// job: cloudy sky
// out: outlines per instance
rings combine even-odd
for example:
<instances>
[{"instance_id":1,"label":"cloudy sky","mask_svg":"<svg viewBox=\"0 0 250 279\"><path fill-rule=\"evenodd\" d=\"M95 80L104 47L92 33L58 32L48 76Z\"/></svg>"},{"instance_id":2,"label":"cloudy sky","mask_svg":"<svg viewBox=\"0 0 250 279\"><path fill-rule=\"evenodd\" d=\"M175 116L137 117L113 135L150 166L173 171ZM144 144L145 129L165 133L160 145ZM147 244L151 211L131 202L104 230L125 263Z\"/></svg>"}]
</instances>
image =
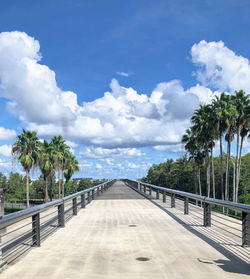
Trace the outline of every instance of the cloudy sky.
<instances>
[{"instance_id":1,"label":"cloudy sky","mask_svg":"<svg viewBox=\"0 0 250 279\"><path fill-rule=\"evenodd\" d=\"M25 0L10 0L0 2L0 171L7 174L11 171L21 171L21 167L12 162L10 154L11 145L23 128L37 131L40 138L48 139L55 135L62 134L79 160L82 171L75 177L140 177L146 174L149 167L154 163L162 162L168 158L177 158L185 153L180 142L183 133L190 124L190 117L199 104L208 103L214 95L224 91L231 93L241 88L250 93L250 2L246 0L189 0L121 1L45 0L41 1ZM244 152L249 152L250 146L247 142Z\"/></svg>"}]
</instances>

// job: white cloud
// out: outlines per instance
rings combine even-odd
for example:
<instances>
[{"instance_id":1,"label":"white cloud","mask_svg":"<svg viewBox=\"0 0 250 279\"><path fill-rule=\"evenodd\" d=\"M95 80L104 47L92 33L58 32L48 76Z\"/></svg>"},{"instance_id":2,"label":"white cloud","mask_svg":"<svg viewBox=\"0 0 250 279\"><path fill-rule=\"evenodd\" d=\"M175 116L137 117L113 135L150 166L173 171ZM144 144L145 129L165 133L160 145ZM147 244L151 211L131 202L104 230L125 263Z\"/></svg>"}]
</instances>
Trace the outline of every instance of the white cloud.
<instances>
[{"instance_id":1,"label":"white cloud","mask_svg":"<svg viewBox=\"0 0 250 279\"><path fill-rule=\"evenodd\" d=\"M190 117L199 104L209 102L215 93L205 86L209 84L220 90L223 88L231 90L241 88L250 89L249 61L233 52L224 46L223 42L209 42L202 41L191 48L192 62L204 68L197 71L197 78L203 85L198 84L185 90L179 80L174 80L157 84L154 90L148 95L138 92L134 89L122 87L116 79L112 80L110 86L111 90L92 102L85 102L80 105L77 101L77 94L70 91L64 91L57 86L54 72L46 66L41 64L40 46L38 41L24 33L15 31L0 33L0 96L9 99L8 109L22 120L28 129L37 130L40 137L49 137L60 134L70 140L71 148L77 148L75 141L90 146L81 155L90 158L103 158L113 156L140 156L140 151L134 147L155 146L168 146L172 147L180 143L182 135L190 124Z\"/></svg>"},{"instance_id":2,"label":"white cloud","mask_svg":"<svg viewBox=\"0 0 250 279\"><path fill-rule=\"evenodd\" d=\"M7 128L1 127L0 128L0 140L13 140L16 136L17 135L15 130L5 129Z\"/></svg>"},{"instance_id":3,"label":"white cloud","mask_svg":"<svg viewBox=\"0 0 250 279\"><path fill-rule=\"evenodd\" d=\"M123 72L117 72L117 76L118 75L122 76L127 77L131 75L131 73Z\"/></svg>"},{"instance_id":4,"label":"white cloud","mask_svg":"<svg viewBox=\"0 0 250 279\"><path fill-rule=\"evenodd\" d=\"M10 157L11 155L11 149L12 149L10 145L5 145L7 144L0 146L0 154L5 155L3 156Z\"/></svg>"},{"instance_id":5,"label":"white cloud","mask_svg":"<svg viewBox=\"0 0 250 279\"><path fill-rule=\"evenodd\" d=\"M235 90L243 89L250 93L250 67L249 60L241 56L236 55L233 51L226 47L222 41L216 42L207 42L203 40L198 43L199 44L194 44L191 50L192 61L200 67L196 74L198 79L203 85L208 86L206 85L212 86L216 88L220 91L229 90L231 93Z\"/></svg>"},{"instance_id":6,"label":"white cloud","mask_svg":"<svg viewBox=\"0 0 250 279\"><path fill-rule=\"evenodd\" d=\"M80 157L85 158L97 159L101 159L106 158L104 159L115 158L125 158L137 156L137 157L140 156L146 155L139 150L135 148L119 148L109 149L100 147L96 147L90 146L91 147L86 147L85 151L83 151L79 152Z\"/></svg>"},{"instance_id":7,"label":"white cloud","mask_svg":"<svg viewBox=\"0 0 250 279\"><path fill-rule=\"evenodd\" d=\"M98 169L102 169L102 165L98 163L96 165L97 170Z\"/></svg>"}]
</instances>

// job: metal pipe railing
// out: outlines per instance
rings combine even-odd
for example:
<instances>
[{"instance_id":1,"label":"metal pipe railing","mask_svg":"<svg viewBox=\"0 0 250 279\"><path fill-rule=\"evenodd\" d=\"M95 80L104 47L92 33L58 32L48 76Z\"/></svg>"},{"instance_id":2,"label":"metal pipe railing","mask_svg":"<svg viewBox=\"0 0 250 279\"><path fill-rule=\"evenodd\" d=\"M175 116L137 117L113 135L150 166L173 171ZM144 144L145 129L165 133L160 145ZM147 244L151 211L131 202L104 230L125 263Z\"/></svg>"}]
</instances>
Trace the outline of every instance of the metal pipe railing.
<instances>
[{"instance_id":1,"label":"metal pipe railing","mask_svg":"<svg viewBox=\"0 0 250 279\"><path fill-rule=\"evenodd\" d=\"M170 194L171 200L171 208L175 208L175 203L176 195L182 197L184 201L184 214L189 214L189 199L192 199L196 201L200 201L203 205L203 226L207 227L211 226L211 205L215 205L224 207L233 210L242 212L242 247L250 246L250 205L228 201L210 198L203 196L182 191L172 189L158 186L146 183L139 181L127 179L123 179L128 185L134 188L138 191L144 194L148 191L150 196L152 195L152 191L156 191L156 199L159 199L159 193L161 192L163 196L163 202L166 203L166 193Z\"/></svg>"},{"instance_id":2,"label":"metal pipe railing","mask_svg":"<svg viewBox=\"0 0 250 279\"><path fill-rule=\"evenodd\" d=\"M68 215L70 210L72 210L72 216L77 215L78 208L77 205L77 198L80 197L80 208L85 208L86 202L89 203L97 196L101 194L111 186L116 180L109 180L109 181L102 183L88 189L81 191L60 199L26 209L6 215L0 218L0 268L6 264L9 263L6 259L8 258L8 251L13 250L12 247L20 245L18 244L23 244L23 241L30 237L31 241L31 246L40 246L41 241L42 229L43 231L48 227L57 222L56 227L65 227L65 222L68 219L64 215ZM32 219L31 226L29 230L3 243L3 238L8 235L9 238L9 232L5 233L8 227L31 217ZM51 216L51 214L48 214L42 217L39 215L43 212L51 209L57 206L57 211L58 212L54 211L56 215L41 224L40 220L45 217ZM16 232L24 227L23 225L18 228L13 230L13 232L18 233ZM72 201L72 206L69 208L68 206L70 201Z\"/></svg>"}]
</instances>

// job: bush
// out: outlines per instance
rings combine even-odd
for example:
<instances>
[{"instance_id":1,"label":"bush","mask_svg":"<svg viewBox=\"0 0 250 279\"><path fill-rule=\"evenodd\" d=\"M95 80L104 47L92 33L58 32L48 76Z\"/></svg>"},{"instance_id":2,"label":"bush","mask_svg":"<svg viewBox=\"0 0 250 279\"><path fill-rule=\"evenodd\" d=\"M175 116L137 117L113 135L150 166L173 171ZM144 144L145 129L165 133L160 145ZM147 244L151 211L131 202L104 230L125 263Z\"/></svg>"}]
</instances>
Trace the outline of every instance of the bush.
<instances>
[{"instance_id":1,"label":"bush","mask_svg":"<svg viewBox=\"0 0 250 279\"><path fill-rule=\"evenodd\" d=\"M4 206L4 212L7 213L11 213L20 211L24 209L25 208L14 207L10 207L6 206L5 208Z\"/></svg>"}]
</instances>

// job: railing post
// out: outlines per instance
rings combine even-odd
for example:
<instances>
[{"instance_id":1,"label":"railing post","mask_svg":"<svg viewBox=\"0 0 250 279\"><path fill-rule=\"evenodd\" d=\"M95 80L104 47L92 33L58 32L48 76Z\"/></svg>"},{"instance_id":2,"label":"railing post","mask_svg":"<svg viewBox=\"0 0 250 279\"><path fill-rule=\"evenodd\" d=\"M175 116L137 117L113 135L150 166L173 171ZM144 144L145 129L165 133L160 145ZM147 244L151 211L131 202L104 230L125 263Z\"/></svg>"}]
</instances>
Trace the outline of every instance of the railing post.
<instances>
[{"instance_id":1,"label":"railing post","mask_svg":"<svg viewBox=\"0 0 250 279\"><path fill-rule=\"evenodd\" d=\"M156 193L156 199L159 199L159 190L157 188Z\"/></svg>"},{"instance_id":2,"label":"railing post","mask_svg":"<svg viewBox=\"0 0 250 279\"><path fill-rule=\"evenodd\" d=\"M99 196L100 195L99 188L98 186L97 188L97 196Z\"/></svg>"},{"instance_id":3,"label":"railing post","mask_svg":"<svg viewBox=\"0 0 250 279\"><path fill-rule=\"evenodd\" d=\"M140 182L137 182L137 189L140 190Z\"/></svg>"},{"instance_id":4,"label":"railing post","mask_svg":"<svg viewBox=\"0 0 250 279\"><path fill-rule=\"evenodd\" d=\"M140 182L139 185L139 190L142 191L142 186Z\"/></svg>"},{"instance_id":5,"label":"railing post","mask_svg":"<svg viewBox=\"0 0 250 279\"><path fill-rule=\"evenodd\" d=\"M59 205L58 206L58 226L61 227L65 227L65 222L64 207L64 203L63 203Z\"/></svg>"},{"instance_id":6,"label":"railing post","mask_svg":"<svg viewBox=\"0 0 250 279\"><path fill-rule=\"evenodd\" d=\"M73 198L72 200L73 208L73 215L77 215L77 198Z\"/></svg>"},{"instance_id":7,"label":"railing post","mask_svg":"<svg viewBox=\"0 0 250 279\"><path fill-rule=\"evenodd\" d=\"M90 191L87 192L88 203L92 202L91 201Z\"/></svg>"},{"instance_id":8,"label":"railing post","mask_svg":"<svg viewBox=\"0 0 250 279\"><path fill-rule=\"evenodd\" d=\"M211 225L211 209L210 204L209 204L205 202L204 203L204 226L206 227L210 227Z\"/></svg>"},{"instance_id":9,"label":"railing post","mask_svg":"<svg viewBox=\"0 0 250 279\"><path fill-rule=\"evenodd\" d=\"M5 229L1 230L0 231L0 271L1 273L1 268L2 268L8 263L4 262L3 258L2 245L1 247L2 242L2 238L1 234L4 233Z\"/></svg>"},{"instance_id":10,"label":"railing post","mask_svg":"<svg viewBox=\"0 0 250 279\"><path fill-rule=\"evenodd\" d=\"M94 188L92 191L92 200L94 200L94 196L95 192L94 194Z\"/></svg>"},{"instance_id":11,"label":"railing post","mask_svg":"<svg viewBox=\"0 0 250 279\"><path fill-rule=\"evenodd\" d=\"M81 195L81 208L85 208L85 193Z\"/></svg>"},{"instance_id":12,"label":"railing post","mask_svg":"<svg viewBox=\"0 0 250 279\"><path fill-rule=\"evenodd\" d=\"M144 185L144 193L146 193L146 185Z\"/></svg>"},{"instance_id":13,"label":"railing post","mask_svg":"<svg viewBox=\"0 0 250 279\"><path fill-rule=\"evenodd\" d=\"M163 203L166 203L166 193L167 192L163 191Z\"/></svg>"},{"instance_id":14,"label":"railing post","mask_svg":"<svg viewBox=\"0 0 250 279\"><path fill-rule=\"evenodd\" d=\"M32 246L35 246L40 247L40 213L38 213L32 216Z\"/></svg>"},{"instance_id":15,"label":"railing post","mask_svg":"<svg viewBox=\"0 0 250 279\"><path fill-rule=\"evenodd\" d=\"M171 208L175 208L175 194L172 193L171 196Z\"/></svg>"},{"instance_id":16,"label":"railing post","mask_svg":"<svg viewBox=\"0 0 250 279\"><path fill-rule=\"evenodd\" d=\"M250 246L250 213L242 212L242 247L246 246Z\"/></svg>"},{"instance_id":17,"label":"railing post","mask_svg":"<svg viewBox=\"0 0 250 279\"><path fill-rule=\"evenodd\" d=\"M104 186L102 184L101 189L101 193L105 192L104 191Z\"/></svg>"},{"instance_id":18,"label":"railing post","mask_svg":"<svg viewBox=\"0 0 250 279\"><path fill-rule=\"evenodd\" d=\"M152 193L152 187L149 187L149 194L151 197Z\"/></svg>"},{"instance_id":19,"label":"railing post","mask_svg":"<svg viewBox=\"0 0 250 279\"><path fill-rule=\"evenodd\" d=\"M189 198L185 197L184 200L184 213L185 215L189 214Z\"/></svg>"}]
</instances>

